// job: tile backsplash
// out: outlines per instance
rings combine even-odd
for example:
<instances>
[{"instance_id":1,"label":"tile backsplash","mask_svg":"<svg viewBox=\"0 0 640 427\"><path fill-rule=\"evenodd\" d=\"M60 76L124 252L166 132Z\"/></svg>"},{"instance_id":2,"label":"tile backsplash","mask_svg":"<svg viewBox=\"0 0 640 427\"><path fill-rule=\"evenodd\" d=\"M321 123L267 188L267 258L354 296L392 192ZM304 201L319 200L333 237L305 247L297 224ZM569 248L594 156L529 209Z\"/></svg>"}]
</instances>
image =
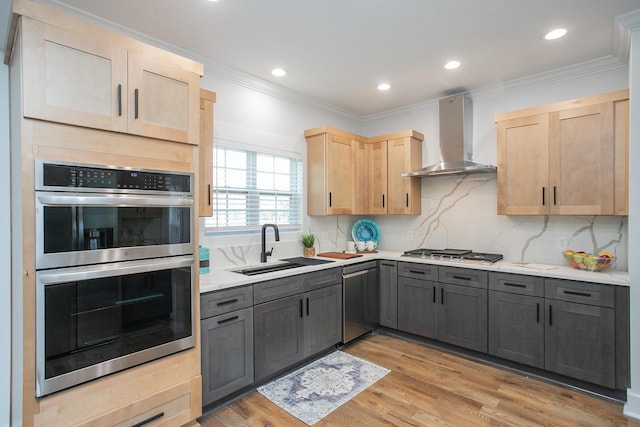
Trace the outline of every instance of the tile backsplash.
<instances>
[{"instance_id":1,"label":"tile backsplash","mask_svg":"<svg viewBox=\"0 0 640 427\"><path fill-rule=\"evenodd\" d=\"M380 250L402 251L421 247L469 249L479 252L500 253L506 260L548 264L565 264L561 251L568 248L594 253L606 251L614 254L617 258L613 268L617 270L627 270L627 217L605 216L511 216L497 215L496 184L496 175L490 174L462 175L422 179L422 214L417 216L366 216L378 224L381 234L379 245ZM254 235L228 241L201 235L201 244L210 248L212 268L229 268L235 266L259 263L260 247L260 235ZM355 222L364 217L354 216L329 216L325 217L309 217L304 232L313 232L317 237L316 248L318 252L344 250L348 240L352 240L351 231ZM281 233L281 242L273 242L273 236L270 232L267 236L267 249L275 248L271 260L302 255L302 250L297 233Z\"/></svg>"}]
</instances>

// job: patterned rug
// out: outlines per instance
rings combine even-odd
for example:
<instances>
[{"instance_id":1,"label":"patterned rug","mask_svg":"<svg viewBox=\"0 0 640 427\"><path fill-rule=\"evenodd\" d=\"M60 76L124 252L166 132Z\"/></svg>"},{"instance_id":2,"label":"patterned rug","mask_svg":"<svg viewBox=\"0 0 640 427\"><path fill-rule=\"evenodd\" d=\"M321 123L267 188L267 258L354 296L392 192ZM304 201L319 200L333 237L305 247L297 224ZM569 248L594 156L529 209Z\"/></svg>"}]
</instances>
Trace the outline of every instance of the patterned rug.
<instances>
[{"instance_id":1,"label":"patterned rug","mask_svg":"<svg viewBox=\"0 0 640 427\"><path fill-rule=\"evenodd\" d=\"M312 425L349 400L387 374L389 370L348 354L341 351L336 351L297 370L285 376L258 388L258 392L289 413L308 425Z\"/></svg>"}]
</instances>

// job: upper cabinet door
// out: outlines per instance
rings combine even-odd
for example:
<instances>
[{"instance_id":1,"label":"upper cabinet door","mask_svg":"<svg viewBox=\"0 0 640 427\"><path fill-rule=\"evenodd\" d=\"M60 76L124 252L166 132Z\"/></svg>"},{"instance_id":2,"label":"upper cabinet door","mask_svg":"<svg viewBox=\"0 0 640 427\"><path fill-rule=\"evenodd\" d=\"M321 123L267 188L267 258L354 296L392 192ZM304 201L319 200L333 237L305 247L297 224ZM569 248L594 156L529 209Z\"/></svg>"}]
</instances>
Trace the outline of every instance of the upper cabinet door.
<instances>
[{"instance_id":1,"label":"upper cabinet door","mask_svg":"<svg viewBox=\"0 0 640 427\"><path fill-rule=\"evenodd\" d=\"M172 64L159 61L148 57L141 53L135 53L129 52L128 65L129 88L128 107L129 105L128 128L130 133L156 138L198 144L199 116L199 76Z\"/></svg>"},{"instance_id":2,"label":"upper cabinet door","mask_svg":"<svg viewBox=\"0 0 640 427\"><path fill-rule=\"evenodd\" d=\"M367 156L367 166L366 173L361 175L365 177L369 185L367 199L368 208L366 213L377 215L387 213L388 199L388 191L387 172L388 168L387 155L387 141L366 144Z\"/></svg>"},{"instance_id":3,"label":"upper cabinet door","mask_svg":"<svg viewBox=\"0 0 640 427\"><path fill-rule=\"evenodd\" d=\"M214 104L216 101L216 93L202 89L200 91L200 135L198 155L199 161L199 171L198 175L199 181L199 217L211 217L213 214L213 147L214 122Z\"/></svg>"},{"instance_id":4,"label":"upper cabinet door","mask_svg":"<svg viewBox=\"0 0 640 427\"><path fill-rule=\"evenodd\" d=\"M58 28L22 17L24 116L28 117L106 130L126 132L127 127L127 106L125 101L127 92L127 52L104 41Z\"/></svg>"},{"instance_id":5,"label":"upper cabinet door","mask_svg":"<svg viewBox=\"0 0 640 427\"><path fill-rule=\"evenodd\" d=\"M387 143L387 163L388 201L387 214L409 214L418 215L421 211L421 178L402 177L402 173L410 172L420 168L422 160L421 140L411 137L402 137L404 138L390 139Z\"/></svg>"},{"instance_id":6,"label":"upper cabinet door","mask_svg":"<svg viewBox=\"0 0 640 427\"><path fill-rule=\"evenodd\" d=\"M547 114L502 121L497 124L498 170L497 178L498 194L498 214L546 214L549 210L549 119Z\"/></svg>"},{"instance_id":7,"label":"upper cabinet door","mask_svg":"<svg viewBox=\"0 0 640 427\"><path fill-rule=\"evenodd\" d=\"M326 178L327 182L328 196L327 214L343 215L344 214L353 214L355 205L355 178L356 174L355 169L356 141L350 139L342 136L327 134L326 148L327 156L327 173Z\"/></svg>"},{"instance_id":8,"label":"upper cabinet door","mask_svg":"<svg viewBox=\"0 0 640 427\"><path fill-rule=\"evenodd\" d=\"M550 199L550 214L592 215L609 214L613 212L614 165L613 102L599 104L557 112L550 114Z\"/></svg>"}]
</instances>

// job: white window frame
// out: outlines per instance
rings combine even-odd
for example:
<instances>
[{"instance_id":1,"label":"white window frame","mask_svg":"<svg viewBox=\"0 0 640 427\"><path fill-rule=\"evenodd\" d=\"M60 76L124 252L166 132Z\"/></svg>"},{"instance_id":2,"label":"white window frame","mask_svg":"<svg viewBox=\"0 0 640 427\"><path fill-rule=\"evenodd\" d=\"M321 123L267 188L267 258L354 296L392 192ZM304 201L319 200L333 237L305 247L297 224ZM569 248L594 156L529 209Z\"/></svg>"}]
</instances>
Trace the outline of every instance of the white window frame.
<instances>
[{"instance_id":1,"label":"white window frame","mask_svg":"<svg viewBox=\"0 0 640 427\"><path fill-rule=\"evenodd\" d=\"M216 139L213 155L213 216L204 219L205 231L206 235L225 236L243 235L259 233L264 222L276 223L282 232L298 232L302 230L303 214L303 167L302 154L243 144L231 141ZM290 179L291 191L286 191L271 189L258 189L254 178L257 174L256 158L261 155L277 158L285 158L295 162L294 168L291 172ZM249 188L228 186L220 187L217 177L218 171L216 164L216 150L225 150L245 152L246 156L245 182ZM218 199L223 193L230 195L241 195L248 198L248 203L256 207L249 214L247 219L248 225L220 225L216 223L218 212L232 209L220 209ZM269 197L279 197L290 198L289 202L293 207L289 215L288 223L273 218L260 220L259 199L261 195ZM273 175L283 176L282 171L272 170ZM276 205L275 209L276 215L279 210ZM229 219L229 214L225 214L225 219ZM232 169L237 172L242 169ZM268 174L270 172L259 172Z\"/></svg>"}]
</instances>

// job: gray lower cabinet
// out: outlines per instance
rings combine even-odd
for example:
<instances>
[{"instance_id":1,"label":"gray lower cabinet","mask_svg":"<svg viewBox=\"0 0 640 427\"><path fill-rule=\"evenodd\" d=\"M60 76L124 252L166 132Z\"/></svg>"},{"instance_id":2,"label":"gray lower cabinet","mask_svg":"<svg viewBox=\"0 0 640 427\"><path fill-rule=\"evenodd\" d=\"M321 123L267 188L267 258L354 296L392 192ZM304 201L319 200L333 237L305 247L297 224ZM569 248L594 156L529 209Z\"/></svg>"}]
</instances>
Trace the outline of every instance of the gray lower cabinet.
<instances>
[{"instance_id":1,"label":"gray lower cabinet","mask_svg":"<svg viewBox=\"0 0 640 427\"><path fill-rule=\"evenodd\" d=\"M342 298L341 284L337 283L319 289L255 305L254 310L255 377L257 381L267 377L340 342L342 318L341 316Z\"/></svg>"},{"instance_id":2,"label":"gray lower cabinet","mask_svg":"<svg viewBox=\"0 0 640 427\"><path fill-rule=\"evenodd\" d=\"M571 281L546 279L545 284L545 353L545 369L554 372L611 388L616 388L616 349L615 308L615 287Z\"/></svg>"},{"instance_id":3,"label":"gray lower cabinet","mask_svg":"<svg viewBox=\"0 0 640 427\"><path fill-rule=\"evenodd\" d=\"M438 305L436 299L438 284L435 282L404 277L398 277L398 329L402 331L429 338L438 339Z\"/></svg>"},{"instance_id":4,"label":"gray lower cabinet","mask_svg":"<svg viewBox=\"0 0 640 427\"><path fill-rule=\"evenodd\" d=\"M440 303L438 311L438 340L481 352L487 352L487 290L470 287L440 283Z\"/></svg>"},{"instance_id":5,"label":"gray lower cabinet","mask_svg":"<svg viewBox=\"0 0 640 427\"><path fill-rule=\"evenodd\" d=\"M296 362L304 358L304 326L302 320L303 300L301 294L257 305L254 308L255 362L255 378L259 380Z\"/></svg>"},{"instance_id":6,"label":"gray lower cabinet","mask_svg":"<svg viewBox=\"0 0 640 427\"><path fill-rule=\"evenodd\" d=\"M545 361L544 346L544 283L543 278L516 274L490 272L489 277L489 307L488 350L489 354L509 360L535 367L544 368Z\"/></svg>"},{"instance_id":7,"label":"gray lower cabinet","mask_svg":"<svg viewBox=\"0 0 640 427\"><path fill-rule=\"evenodd\" d=\"M254 368L252 287L251 286L206 294L201 295L201 335L202 405L207 405L220 399L253 383L254 379Z\"/></svg>"},{"instance_id":8,"label":"gray lower cabinet","mask_svg":"<svg viewBox=\"0 0 640 427\"><path fill-rule=\"evenodd\" d=\"M487 275L485 271L412 263L398 262L398 329L403 331L453 344L466 348L483 352L487 351Z\"/></svg>"},{"instance_id":9,"label":"gray lower cabinet","mask_svg":"<svg viewBox=\"0 0 640 427\"><path fill-rule=\"evenodd\" d=\"M398 263L395 261L381 260L378 265L379 283L379 324L389 328L398 329L398 271L397 267Z\"/></svg>"}]
</instances>

